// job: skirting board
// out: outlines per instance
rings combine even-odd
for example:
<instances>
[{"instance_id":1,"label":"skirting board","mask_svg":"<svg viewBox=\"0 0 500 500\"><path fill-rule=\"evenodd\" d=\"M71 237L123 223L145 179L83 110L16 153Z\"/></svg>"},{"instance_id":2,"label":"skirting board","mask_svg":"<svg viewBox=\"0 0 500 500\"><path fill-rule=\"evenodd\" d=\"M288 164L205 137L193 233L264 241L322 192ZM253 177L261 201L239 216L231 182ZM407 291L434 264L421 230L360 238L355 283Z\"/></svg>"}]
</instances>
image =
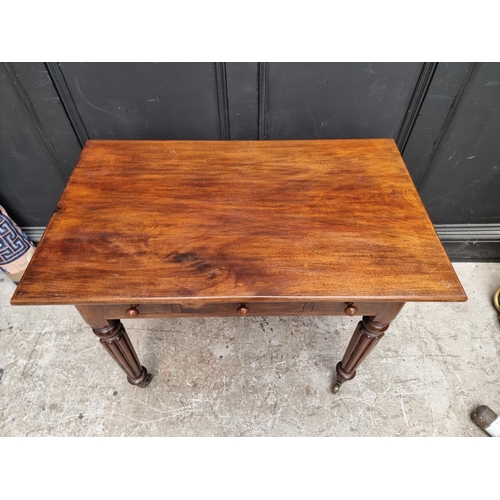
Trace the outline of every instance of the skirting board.
<instances>
[{"instance_id":1,"label":"skirting board","mask_svg":"<svg viewBox=\"0 0 500 500\"><path fill-rule=\"evenodd\" d=\"M443 224L434 226L451 260L456 262L463 261L487 261L500 262L500 224ZM45 231L45 227L41 226L39 227L23 227L22 229L33 242L38 243Z\"/></svg>"},{"instance_id":2,"label":"skirting board","mask_svg":"<svg viewBox=\"0 0 500 500\"><path fill-rule=\"evenodd\" d=\"M456 262L465 261L479 261L500 262L500 224L443 224L434 226L451 260Z\"/></svg>"},{"instance_id":3,"label":"skirting board","mask_svg":"<svg viewBox=\"0 0 500 500\"><path fill-rule=\"evenodd\" d=\"M45 231L46 227L44 226L33 226L29 227L21 227L22 231L27 235L30 240L36 244L39 242Z\"/></svg>"}]
</instances>

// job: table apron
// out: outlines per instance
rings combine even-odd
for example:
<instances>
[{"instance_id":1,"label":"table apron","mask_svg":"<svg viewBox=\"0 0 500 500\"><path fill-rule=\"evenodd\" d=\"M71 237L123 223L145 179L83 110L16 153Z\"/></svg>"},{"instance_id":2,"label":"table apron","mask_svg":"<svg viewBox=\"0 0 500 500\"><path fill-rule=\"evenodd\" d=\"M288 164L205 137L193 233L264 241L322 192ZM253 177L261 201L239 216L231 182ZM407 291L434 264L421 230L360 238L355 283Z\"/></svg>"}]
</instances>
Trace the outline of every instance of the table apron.
<instances>
[{"instance_id":1,"label":"table apron","mask_svg":"<svg viewBox=\"0 0 500 500\"><path fill-rule=\"evenodd\" d=\"M138 318L185 317L237 317L242 316L237 309L244 303L248 309L246 316L317 316L321 315L332 316L338 316L347 315L345 311L348 303L344 302L302 302L298 301L290 302L214 302L182 301L184 302L164 304L158 303L140 303L103 305L99 306L104 316L108 319L116 319L127 318L126 310L133 305L139 312ZM356 309L355 316L376 316L378 312L390 303L384 302L352 302Z\"/></svg>"}]
</instances>

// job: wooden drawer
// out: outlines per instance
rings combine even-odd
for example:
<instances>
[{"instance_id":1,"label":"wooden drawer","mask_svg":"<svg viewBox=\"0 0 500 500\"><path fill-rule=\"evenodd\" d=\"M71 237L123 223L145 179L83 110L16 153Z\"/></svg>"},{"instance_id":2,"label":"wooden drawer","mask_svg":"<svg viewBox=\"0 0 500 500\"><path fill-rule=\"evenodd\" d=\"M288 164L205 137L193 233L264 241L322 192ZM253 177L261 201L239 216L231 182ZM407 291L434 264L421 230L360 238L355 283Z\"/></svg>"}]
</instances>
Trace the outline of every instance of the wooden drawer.
<instances>
[{"instance_id":1,"label":"wooden drawer","mask_svg":"<svg viewBox=\"0 0 500 500\"><path fill-rule=\"evenodd\" d=\"M348 303L344 302L314 302L312 309L312 315L346 315L345 310ZM380 308L380 303L372 302L373 303L353 302L352 304L357 310L354 315L357 316L374 316Z\"/></svg>"},{"instance_id":2,"label":"wooden drawer","mask_svg":"<svg viewBox=\"0 0 500 500\"><path fill-rule=\"evenodd\" d=\"M111 319L130 318L126 311L133 306L137 309L139 314L134 317L141 318L141 317L148 318L171 316L177 313L181 313L180 304L138 304L120 304L116 305L102 305L101 308L106 318Z\"/></svg>"},{"instance_id":3,"label":"wooden drawer","mask_svg":"<svg viewBox=\"0 0 500 500\"><path fill-rule=\"evenodd\" d=\"M246 302L245 305L248 310L245 314L240 314L239 309L242 304L241 302L227 303L202 303L194 302L181 302L182 313L186 314L216 316L238 316L242 315L251 316L261 316L272 315L276 316L285 315L301 315L304 311L304 302Z\"/></svg>"}]
</instances>

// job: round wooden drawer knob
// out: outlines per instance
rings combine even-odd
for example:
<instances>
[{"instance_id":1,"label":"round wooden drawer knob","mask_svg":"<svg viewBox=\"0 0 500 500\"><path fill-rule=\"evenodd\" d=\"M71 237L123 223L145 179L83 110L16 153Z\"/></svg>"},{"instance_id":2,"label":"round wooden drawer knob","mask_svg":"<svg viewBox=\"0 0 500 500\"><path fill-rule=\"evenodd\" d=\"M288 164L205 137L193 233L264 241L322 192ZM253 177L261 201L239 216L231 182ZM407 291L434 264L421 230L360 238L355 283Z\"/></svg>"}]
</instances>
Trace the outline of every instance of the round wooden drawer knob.
<instances>
[{"instance_id":1,"label":"round wooden drawer knob","mask_svg":"<svg viewBox=\"0 0 500 500\"><path fill-rule=\"evenodd\" d=\"M244 304L242 304L237 310L240 315L242 316L246 316L250 311L250 309Z\"/></svg>"},{"instance_id":2,"label":"round wooden drawer knob","mask_svg":"<svg viewBox=\"0 0 500 500\"><path fill-rule=\"evenodd\" d=\"M354 316L357 312L358 311L357 307L354 306L353 303L347 303L346 302L347 306L344 310L345 314L350 316Z\"/></svg>"},{"instance_id":3,"label":"round wooden drawer knob","mask_svg":"<svg viewBox=\"0 0 500 500\"><path fill-rule=\"evenodd\" d=\"M131 319L135 318L140 314L139 311L136 306L130 306L125 312L127 317Z\"/></svg>"}]
</instances>

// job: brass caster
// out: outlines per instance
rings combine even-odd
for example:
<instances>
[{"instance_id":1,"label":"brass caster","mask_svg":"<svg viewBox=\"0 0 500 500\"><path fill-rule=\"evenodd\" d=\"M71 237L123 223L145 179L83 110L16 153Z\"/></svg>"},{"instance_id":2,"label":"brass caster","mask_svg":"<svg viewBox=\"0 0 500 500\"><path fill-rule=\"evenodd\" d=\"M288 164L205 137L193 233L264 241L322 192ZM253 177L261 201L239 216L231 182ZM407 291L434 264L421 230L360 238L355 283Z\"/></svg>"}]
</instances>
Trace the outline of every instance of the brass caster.
<instances>
[{"instance_id":1,"label":"brass caster","mask_svg":"<svg viewBox=\"0 0 500 500\"><path fill-rule=\"evenodd\" d=\"M500 313L500 286L496 291L493 298L493 303L498 312ZM498 317L498 318L500 322L500 314Z\"/></svg>"},{"instance_id":2,"label":"brass caster","mask_svg":"<svg viewBox=\"0 0 500 500\"><path fill-rule=\"evenodd\" d=\"M493 301L494 305L498 312L500 312L500 286L496 291L494 295Z\"/></svg>"},{"instance_id":3,"label":"brass caster","mask_svg":"<svg viewBox=\"0 0 500 500\"><path fill-rule=\"evenodd\" d=\"M337 381L336 381L333 386L332 389L332 393L335 394L339 391L342 384L341 382Z\"/></svg>"}]
</instances>

